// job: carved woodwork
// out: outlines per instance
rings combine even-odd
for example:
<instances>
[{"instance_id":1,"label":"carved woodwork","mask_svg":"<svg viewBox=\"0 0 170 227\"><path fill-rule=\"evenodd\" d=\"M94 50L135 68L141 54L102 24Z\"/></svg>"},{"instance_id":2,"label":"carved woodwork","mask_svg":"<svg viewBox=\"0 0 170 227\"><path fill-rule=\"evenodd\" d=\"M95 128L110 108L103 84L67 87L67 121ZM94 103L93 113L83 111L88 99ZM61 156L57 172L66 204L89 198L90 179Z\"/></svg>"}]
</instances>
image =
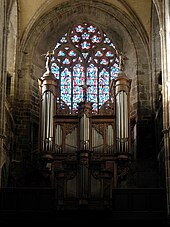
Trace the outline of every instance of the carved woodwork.
<instances>
[{"instance_id":1,"label":"carved woodwork","mask_svg":"<svg viewBox=\"0 0 170 227\"><path fill-rule=\"evenodd\" d=\"M95 198L107 200L108 204L112 193L112 189L121 185L121 181L126 180L132 155L130 144L129 103L130 81L125 74L121 72L115 80L113 80L110 86L110 99L104 103L97 114L92 112L92 104L84 98L79 104L78 111L71 114L68 105L57 97L57 91L54 95L55 99L55 104L53 104L55 110L51 127L55 130L52 138L53 148L52 150L47 150L41 145L41 153L46 155L42 156L51 175L52 187L56 188L56 200L62 202L72 196L79 199L79 204L88 204L89 199L93 197ZM47 89L53 93L54 83L43 84L46 79L41 79L42 96ZM124 117L124 122L122 126L123 120L120 117ZM45 143L41 139L40 143ZM45 132L41 132L42 136ZM121 113L122 109L126 111L122 112ZM120 103L115 103L120 101Z\"/></svg>"}]
</instances>

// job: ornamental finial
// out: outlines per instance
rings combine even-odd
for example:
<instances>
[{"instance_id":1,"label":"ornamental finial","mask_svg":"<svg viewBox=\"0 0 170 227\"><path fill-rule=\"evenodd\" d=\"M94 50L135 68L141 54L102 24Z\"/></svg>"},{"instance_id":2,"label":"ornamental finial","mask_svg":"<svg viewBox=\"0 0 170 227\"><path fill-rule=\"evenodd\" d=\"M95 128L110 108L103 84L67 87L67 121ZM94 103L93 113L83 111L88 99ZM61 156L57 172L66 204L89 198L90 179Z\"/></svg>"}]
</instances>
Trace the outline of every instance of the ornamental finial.
<instances>
[{"instance_id":1,"label":"ornamental finial","mask_svg":"<svg viewBox=\"0 0 170 227\"><path fill-rule=\"evenodd\" d=\"M120 71L124 71L125 67L125 61L129 59L125 56L125 53L124 55L121 51L119 54L119 65Z\"/></svg>"},{"instance_id":2,"label":"ornamental finial","mask_svg":"<svg viewBox=\"0 0 170 227\"><path fill-rule=\"evenodd\" d=\"M48 73L50 73L51 69L51 61L52 57L54 54L54 50L52 51L47 51L47 53L42 55L46 56L45 57L46 61L45 66L47 74Z\"/></svg>"}]
</instances>

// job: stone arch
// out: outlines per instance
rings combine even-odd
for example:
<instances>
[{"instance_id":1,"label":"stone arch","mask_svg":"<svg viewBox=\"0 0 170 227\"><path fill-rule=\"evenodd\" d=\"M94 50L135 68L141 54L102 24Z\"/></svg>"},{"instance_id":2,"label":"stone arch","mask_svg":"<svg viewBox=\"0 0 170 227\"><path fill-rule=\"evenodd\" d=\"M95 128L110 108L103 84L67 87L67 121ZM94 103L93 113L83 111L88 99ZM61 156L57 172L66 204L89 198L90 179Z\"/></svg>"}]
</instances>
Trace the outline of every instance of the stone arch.
<instances>
[{"instance_id":1,"label":"stone arch","mask_svg":"<svg viewBox=\"0 0 170 227\"><path fill-rule=\"evenodd\" d=\"M39 106L38 104L40 99L39 95L38 80L43 74L45 71L45 64L44 55L48 50L53 49L57 41L68 29L72 24L77 22L79 19L84 20L88 20L100 27L112 40L116 45L118 50L126 54L128 59L126 63L125 71L130 79L132 79L131 92L131 117L137 119L137 121L141 121L146 118L150 119L152 111L152 104L151 99L152 95L151 82L151 66L149 58L149 52L148 37L142 26L139 26L140 22L136 18L135 14L128 8L130 16L124 12L110 4L100 1L81 1L81 3L72 1L58 5L49 11L45 13L39 18L34 18L34 23L31 21L32 26L27 29L21 42L21 57L19 65L21 72L18 85L20 88L18 96L22 100L26 100L30 103L25 103L26 106L30 105L32 110L31 113L38 118L39 116Z\"/></svg>"},{"instance_id":2,"label":"stone arch","mask_svg":"<svg viewBox=\"0 0 170 227\"><path fill-rule=\"evenodd\" d=\"M150 82L150 63L148 59L148 45L147 41L148 39L146 33L142 35L143 29L141 32L140 27L136 27L135 22L124 13L110 5L102 2L91 2L89 7L87 0L80 3L69 3L64 8L64 5L55 7L52 11L48 12L36 21L22 43L21 47L26 54L23 54L22 63L22 68L26 68L24 65L27 61L27 65L34 68L33 73L36 78L41 76L44 71L44 58L40 56L48 51L46 50L53 48L57 40L57 37L61 37L66 32L70 25L80 18L89 20L96 23L99 26L113 39L113 42L117 44L119 50L126 53L128 60L126 64L126 72L129 77L133 79L131 97L132 111L132 115L137 115L137 110L136 106L142 106L137 104L140 102L146 102L150 110L151 85ZM27 67L27 72L32 70ZM24 72L25 77L27 76Z\"/></svg>"}]
</instances>

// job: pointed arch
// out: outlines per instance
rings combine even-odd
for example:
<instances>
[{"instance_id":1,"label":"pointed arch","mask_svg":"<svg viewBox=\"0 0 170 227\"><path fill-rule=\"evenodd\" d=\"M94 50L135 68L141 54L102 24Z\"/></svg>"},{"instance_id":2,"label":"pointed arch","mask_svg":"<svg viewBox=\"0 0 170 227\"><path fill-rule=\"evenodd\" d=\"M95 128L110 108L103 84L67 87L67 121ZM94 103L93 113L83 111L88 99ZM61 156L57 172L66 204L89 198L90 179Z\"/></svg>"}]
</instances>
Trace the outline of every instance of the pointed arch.
<instances>
[{"instance_id":1,"label":"pointed arch","mask_svg":"<svg viewBox=\"0 0 170 227\"><path fill-rule=\"evenodd\" d=\"M60 39L57 43L54 50L54 54L51 60L51 70L60 85L59 92L60 90L60 96L59 100L67 104L71 112L76 112L78 108L78 104L85 99L90 102L92 102L93 111L97 113L104 103L110 99L109 94L109 88L111 81L114 77L119 71L119 54L115 46L109 37L99 28L93 24L88 22L79 22L71 27L69 31L63 36Z\"/></svg>"}]
</instances>

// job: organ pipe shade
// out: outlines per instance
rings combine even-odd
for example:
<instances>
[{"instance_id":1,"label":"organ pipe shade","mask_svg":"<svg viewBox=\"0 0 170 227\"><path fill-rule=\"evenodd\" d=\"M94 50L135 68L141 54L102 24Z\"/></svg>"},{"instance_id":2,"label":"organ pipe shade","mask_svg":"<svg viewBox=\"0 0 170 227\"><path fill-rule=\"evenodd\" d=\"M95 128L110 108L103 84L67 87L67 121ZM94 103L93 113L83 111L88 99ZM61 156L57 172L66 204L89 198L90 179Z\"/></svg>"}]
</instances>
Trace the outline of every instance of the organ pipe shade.
<instances>
[{"instance_id":1,"label":"organ pipe shade","mask_svg":"<svg viewBox=\"0 0 170 227\"><path fill-rule=\"evenodd\" d=\"M55 150L57 153L61 153L62 145L62 130L60 125L57 125L55 129Z\"/></svg>"},{"instance_id":2,"label":"organ pipe shade","mask_svg":"<svg viewBox=\"0 0 170 227\"><path fill-rule=\"evenodd\" d=\"M95 128L92 128L92 148L94 153L102 153L103 149L103 143L104 145L103 136L95 130Z\"/></svg>"},{"instance_id":3,"label":"organ pipe shade","mask_svg":"<svg viewBox=\"0 0 170 227\"><path fill-rule=\"evenodd\" d=\"M106 132L107 146L107 153L112 153L113 152L114 140L114 134L112 125L108 125Z\"/></svg>"},{"instance_id":4,"label":"organ pipe shade","mask_svg":"<svg viewBox=\"0 0 170 227\"><path fill-rule=\"evenodd\" d=\"M81 148L82 150L86 150L89 149L89 119L86 115L85 113L80 120L80 138Z\"/></svg>"},{"instance_id":5,"label":"organ pipe shade","mask_svg":"<svg viewBox=\"0 0 170 227\"><path fill-rule=\"evenodd\" d=\"M127 95L125 91L120 91L116 96L116 126L117 144L117 152L128 152L128 139L129 135L128 118L128 100Z\"/></svg>"},{"instance_id":6,"label":"organ pipe shade","mask_svg":"<svg viewBox=\"0 0 170 227\"><path fill-rule=\"evenodd\" d=\"M77 151L77 128L73 129L70 133L66 135L65 142L65 149L67 153L73 153Z\"/></svg>"},{"instance_id":7,"label":"organ pipe shade","mask_svg":"<svg viewBox=\"0 0 170 227\"><path fill-rule=\"evenodd\" d=\"M47 91L43 93L42 100L42 123L41 127L42 131L42 139L43 143L42 147L43 151L44 151L48 152L53 150L53 125L54 107L54 100L55 98L51 91Z\"/></svg>"}]
</instances>

